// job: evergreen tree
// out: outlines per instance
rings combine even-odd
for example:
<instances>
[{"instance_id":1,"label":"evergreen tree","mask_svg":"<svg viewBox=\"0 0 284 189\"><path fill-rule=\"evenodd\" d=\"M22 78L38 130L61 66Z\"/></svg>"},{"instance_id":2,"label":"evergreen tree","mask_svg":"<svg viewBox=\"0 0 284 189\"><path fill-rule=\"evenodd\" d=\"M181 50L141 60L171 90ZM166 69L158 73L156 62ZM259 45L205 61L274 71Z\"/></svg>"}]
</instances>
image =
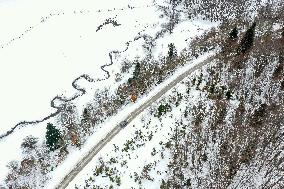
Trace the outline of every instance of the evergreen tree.
<instances>
[{"instance_id":1,"label":"evergreen tree","mask_svg":"<svg viewBox=\"0 0 284 189\"><path fill-rule=\"evenodd\" d=\"M84 108L83 113L83 119L88 120L86 119L91 119L91 115L88 109L86 108Z\"/></svg>"},{"instance_id":2,"label":"evergreen tree","mask_svg":"<svg viewBox=\"0 0 284 189\"><path fill-rule=\"evenodd\" d=\"M81 127L79 129L79 133L81 133L86 134L90 132L90 128L96 123L94 122L96 121L92 120L92 116L90 110L88 108L84 108L83 112L83 116L82 116L83 118L81 120Z\"/></svg>"},{"instance_id":3,"label":"evergreen tree","mask_svg":"<svg viewBox=\"0 0 284 189\"><path fill-rule=\"evenodd\" d=\"M61 138L60 135L60 131L54 126L52 125L54 124L49 123L47 124L46 139L46 143L48 148L52 151L53 151L59 148L59 139Z\"/></svg>"},{"instance_id":4,"label":"evergreen tree","mask_svg":"<svg viewBox=\"0 0 284 189\"><path fill-rule=\"evenodd\" d=\"M170 59L177 56L177 52L175 47L173 43L170 43L168 46L169 50L168 51L168 55Z\"/></svg>"},{"instance_id":5,"label":"evergreen tree","mask_svg":"<svg viewBox=\"0 0 284 189\"><path fill-rule=\"evenodd\" d=\"M137 78L140 73L140 67L141 67L139 62L137 62L135 66L135 69L133 74L133 78Z\"/></svg>"},{"instance_id":6,"label":"evergreen tree","mask_svg":"<svg viewBox=\"0 0 284 189\"><path fill-rule=\"evenodd\" d=\"M227 100L230 100L232 96L231 91L227 91L225 95Z\"/></svg>"},{"instance_id":7,"label":"evergreen tree","mask_svg":"<svg viewBox=\"0 0 284 189\"><path fill-rule=\"evenodd\" d=\"M255 34L255 30L256 24L255 21L252 26L248 29L243 38L241 42L240 46L238 50L238 52L244 53L248 51L253 45L254 38Z\"/></svg>"},{"instance_id":8,"label":"evergreen tree","mask_svg":"<svg viewBox=\"0 0 284 189\"><path fill-rule=\"evenodd\" d=\"M236 39L238 36L238 32L237 27L234 27L234 28L229 34L230 39Z\"/></svg>"},{"instance_id":9,"label":"evergreen tree","mask_svg":"<svg viewBox=\"0 0 284 189\"><path fill-rule=\"evenodd\" d=\"M174 7L175 7L182 3L182 0L170 0L170 4Z\"/></svg>"}]
</instances>

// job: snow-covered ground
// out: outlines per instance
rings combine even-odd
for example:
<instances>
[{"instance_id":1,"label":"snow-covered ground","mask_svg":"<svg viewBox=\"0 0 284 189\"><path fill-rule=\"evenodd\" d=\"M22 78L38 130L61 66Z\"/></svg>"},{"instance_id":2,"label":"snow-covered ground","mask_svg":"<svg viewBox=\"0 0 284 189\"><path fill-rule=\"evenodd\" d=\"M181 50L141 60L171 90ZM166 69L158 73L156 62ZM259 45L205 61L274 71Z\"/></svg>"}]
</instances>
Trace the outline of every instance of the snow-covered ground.
<instances>
[{"instance_id":1,"label":"snow-covered ground","mask_svg":"<svg viewBox=\"0 0 284 189\"><path fill-rule=\"evenodd\" d=\"M171 112L162 117L162 119L157 118L154 114L159 105L168 102L170 97L175 96L177 92L184 94L187 89L184 83L189 78L186 78L172 89L166 93L156 102L150 107L145 110L131 122L100 151L93 159L84 170L80 172L77 176L68 186L70 189L75 187L82 188L85 186L94 187L92 186L109 187L112 185L115 188L142 188L152 189L159 188L163 178L167 178L167 170L171 156L168 150L165 150L164 146L165 146L172 136L174 127L178 120L177 118L182 116L184 112L180 110L185 108L186 104L193 104L200 100L200 92L196 90L193 90L190 95L191 96L186 103L181 103L181 106L172 108ZM206 59L215 53L210 53L191 62L182 69L180 69L170 78L154 89L149 95L138 102L135 106L137 106L148 98L150 98L178 76L190 68ZM54 181L62 177L62 170L66 170L64 164L57 171L56 175L54 180L50 182L49 189L54 188L58 181ZM113 175L108 177L107 171L95 176L96 170L101 164L112 170ZM149 176L154 180L141 179L146 165L150 167ZM120 179L120 185L117 185L108 179L111 177L116 178L117 175ZM77 157L73 156L71 161L71 156L65 163L72 162ZM139 179L143 181L139 185ZM100 163L102 159L104 163ZM73 166L65 166L69 168ZM134 181L136 177L138 181ZM129 149L126 148L129 144Z\"/></svg>"},{"instance_id":2,"label":"snow-covered ground","mask_svg":"<svg viewBox=\"0 0 284 189\"><path fill-rule=\"evenodd\" d=\"M0 73L1 96L0 101L1 105L0 110L2 114L1 118L0 135L4 133L20 121L27 120L27 121L41 119L55 111L50 106L50 101L54 96L63 94L69 98L77 92L72 88L71 84L74 79L83 74L87 74L94 78L106 78L106 73L101 70L101 66L110 63L109 52L114 50L123 51L126 47L126 42L132 41L142 30L142 34L154 35L160 28L163 19L159 18L159 13L153 5L152 0L124 0L118 1L108 0L103 2L87 0L83 1L54 1L43 0L39 1L28 0L20 1L13 1L0 1L0 21L1 25L0 38L0 59L2 67ZM11 135L0 141L0 150L6 153L1 155L0 168L0 182L4 179L7 173L6 165L10 160L21 160L21 151L20 146L24 138L28 135L33 135L43 141L47 122L54 122L53 118L42 123L25 127L17 130ZM179 53L194 36L202 34L206 30L219 24L197 20L181 22L174 30L172 35L166 34L163 39L158 39L154 52L157 56L166 54L169 43L175 41ZM92 100L94 89L101 88L105 86L116 86L113 75L120 68L119 61L124 58L133 59L145 55L142 47L143 39L130 43L129 49L114 61L114 65L106 68L111 73L111 77L106 81L90 83L84 80L77 81L79 85L87 89L87 95L77 98L75 102L79 109ZM90 138L82 150L72 152L65 163L54 172L55 178L64 177L62 170L69 171L82 154L86 153L88 149L111 129L116 123L141 104L145 99L130 107L126 107L123 112L107 121L104 125L111 125L106 129L101 129ZM103 26L101 30L97 31L98 27L109 18L116 20L120 25L115 27L111 24Z\"/></svg>"},{"instance_id":3,"label":"snow-covered ground","mask_svg":"<svg viewBox=\"0 0 284 189\"><path fill-rule=\"evenodd\" d=\"M82 74L88 74L94 78L106 78L105 74L100 67L105 64L110 64L109 52L113 50L124 51L126 42L132 40L138 32L144 29L146 24L157 22L154 6L147 7L152 1L107 1L103 4L96 1L64 1L60 3L56 1L48 2L44 0L40 3L35 1L15 2L8 5L1 1L1 15L0 20L1 24L0 45L0 58L1 62L0 77L1 92L0 103L1 121L0 134L4 133L19 122L25 120L29 121L41 119L55 111L50 106L51 99L57 95L63 94L70 98L76 91L70 86L74 79ZM11 159L20 159L20 145L24 137L30 134L43 138L45 130L46 122L40 124L21 129L0 142L0 149L7 152L1 157L0 174L1 181L5 177L6 165ZM101 88L106 85L111 85L110 81L90 84L85 80L77 82L82 86L90 89ZM100 30L96 32L97 28L108 18L115 18L121 26L114 27L110 24L105 26ZM81 104L90 100L87 98L83 98ZM113 68L106 68L110 71L118 65L113 64ZM144 15L145 10L149 13L148 17ZM137 8L130 10L129 5ZM13 149L8 148L13 145Z\"/></svg>"},{"instance_id":4,"label":"snow-covered ground","mask_svg":"<svg viewBox=\"0 0 284 189\"><path fill-rule=\"evenodd\" d=\"M64 94L69 97L75 92L72 87L71 84L74 79L82 74L89 74L95 78L104 78L105 74L99 67L105 64L109 64L110 60L108 54L111 50L121 50L126 47L124 43L134 38L140 30L144 29L145 23L154 22L158 19L152 16L145 17L144 12L147 11L150 15L154 15L155 9L152 7L146 8L145 1L138 5L132 5L132 1L110 2L103 4L96 2L79 3L74 1L62 3L42 1L50 5L45 7L44 3L37 6L38 2L28 1L27 5L23 3L11 5L7 8L2 7L0 22L1 24L0 43L0 58L2 67L0 75L1 93L0 104L1 102L1 111L6 115L1 117L0 135L20 121L25 120L33 120L42 118L48 115L53 111L50 105L51 99L58 94ZM120 26L114 28L111 24L104 26L101 31L96 32L98 26L104 22L108 18L115 18L119 20ZM115 8L127 8L123 11L106 11ZM138 6L139 8L131 10L127 5Z\"/></svg>"},{"instance_id":5,"label":"snow-covered ground","mask_svg":"<svg viewBox=\"0 0 284 189\"><path fill-rule=\"evenodd\" d=\"M145 102L159 92L163 88L167 86L170 82L176 79L176 78L187 70L198 64L210 56L211 56L215 53L211 52L193 61L188 63L184 68L180 68L175 74L164 82L159 85L148 94L142 97L134 104L126 107L115 116L106 121L103 125L108 125L108 127L104 127L100 130L91 136L83 147L81 151L72 152L72 155L68 157L62 165L61 165L52 173L54 178L53 178L48 185L50 189L55 187L68 172L73 169L77 162L97 143L110 131L120 122L124 120L124 118L132 112L139 107ZM121 140L120 144L126 141L120 139L128 139L128 138L134 130L129 126L131 125L141 118L141 116L139 116L127 127L107 145L103 149L109 150L113 143L115 143L119 140ZM82 180L84 176L85 170L71 183L75 183L79 180ZM103 155L100 155L106 151L102 150L99 154L95 156L94 161L99 157ZM91 162L86 168L86 170L91 170L93 165ZM149 110L145 110L146 113ZM148 117L145 114L144 117ZM160 136L156 138L160 138Z\"/></svg>"}]
</instances>

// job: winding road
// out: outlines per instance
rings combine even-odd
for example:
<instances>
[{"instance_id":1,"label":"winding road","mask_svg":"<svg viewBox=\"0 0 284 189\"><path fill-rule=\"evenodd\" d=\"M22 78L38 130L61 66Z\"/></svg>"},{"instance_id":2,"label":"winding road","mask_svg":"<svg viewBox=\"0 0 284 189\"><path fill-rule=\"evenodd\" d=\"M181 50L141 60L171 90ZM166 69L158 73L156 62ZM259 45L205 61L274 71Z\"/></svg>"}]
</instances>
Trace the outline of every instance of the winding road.
<instances>
[{"instance_id":1,"label":"winding road","mask_svg":"<svg viewBox=\"0 0 284 189\"><path fill-rule=\"evenodd\" d=\"M99 151L119 133L123 128L119 124L111 130L100 142L93 146L86 156L84 156L64 178L56 188L57 189L65 189L73 179L77 176L80 171L84 169L87 165ZM196 65L192 67L180 75L159 91L159 92L149 99L138 108L133 111L133 112L129 114L125 120L129 123L134 119L143 111L147 108L154 102L158 100L164 94L171 89L178 83L184 79L190 74L197 70L202 68L205 65L209 63L217 57L217 55L210 57Z\"/></svg>"}]
</instances>

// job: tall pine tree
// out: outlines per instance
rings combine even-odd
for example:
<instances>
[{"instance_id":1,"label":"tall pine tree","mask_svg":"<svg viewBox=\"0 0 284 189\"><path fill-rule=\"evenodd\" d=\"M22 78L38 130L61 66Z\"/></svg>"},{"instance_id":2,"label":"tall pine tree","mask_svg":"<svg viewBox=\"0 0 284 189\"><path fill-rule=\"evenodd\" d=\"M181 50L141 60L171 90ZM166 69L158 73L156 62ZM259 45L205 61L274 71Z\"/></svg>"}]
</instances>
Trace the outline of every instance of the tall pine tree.
<instances>
[{"instance_id":1,"label":"tall pine tree","mask_svg":"<svg viewBox=\"0 0 284 189\"><path fill-rule=\"evenodd\" d=\"M140 73L140 68L141 66L139 62L137 62L135 66L135 71L134 69L133 77L134 79L138 78L138 77Z\"/></svg>"},{"instance_id":2,"label":"tall pine tree","mask_svg":"<svg viewBox=\"0 0 284 189\"><path fill-rule=\"evenodd\" d=\"M229 34L230 39L236 39L238 36L238 32L237 27L234 27L233 29Z\"/></svg>"},{"instance_id":3,"label":"tall pine tree","mask_svg":"<svg viewBox=\"0 0 284 189\"><path fill-rule=\"evenodd\" d=\"M171 59L177 56L177 51L175 45L172 43L171 42L168 46L168 57Z\"/></svg>"},{"instance_id":4,"label":"tall pine tree","mask_svg":"<svg viewBox=\"0 0 284 189\"><path fill-rule=\"evenodd\" d=\"M52 151L53 151L59 148L59 139L61 138L60 136L60 132L53 124L49 123L47 124L46 139L46 143L48 148Z\"/></svg>"},{"instance_id":5,"label":"tall pine tree","mask_svg":"<svg viewBox=\"0 0 284 189\"><path fill-rule=\"evenodd\" d=\"M241 53L246 53L253 45L254 38L255 34L255 29L256 25L255 21L253 24L247 31L242 39L241 43L238 49L238 52Z\"/></svg>"}]
</instances>

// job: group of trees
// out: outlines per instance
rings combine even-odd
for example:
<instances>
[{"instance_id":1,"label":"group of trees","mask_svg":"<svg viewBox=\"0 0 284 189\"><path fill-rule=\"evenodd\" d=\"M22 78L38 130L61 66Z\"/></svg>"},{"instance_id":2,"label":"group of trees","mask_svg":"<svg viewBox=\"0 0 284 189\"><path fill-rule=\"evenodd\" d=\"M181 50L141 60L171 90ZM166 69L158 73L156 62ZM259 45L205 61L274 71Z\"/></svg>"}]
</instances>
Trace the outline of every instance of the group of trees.
<instances>
[{"instance_id":1,"label":"group of trees","mask_svg":"<svg viewBox=\"0 0 284 189\"><path fill-rule=\"evenodd\" d=\"M57 123L47 123L45 135L45 140L40 144L39 139L33 136L27 136L23 141L21 145L23 157L20 161L12 161L6 166L9 168L9 172L5 180L5 183L8 188L36 188L43 187L48 179L48 173L53 170L59 163L63 161L68 153L68 146L71 145L79 147L84 138L85 134L89 132L83 129L93 127L92 113L88 107L84 108L81 119L78 119L78 113L71 104L64 109L57 117Z\"/></svg>"},{"instance_id":2,"label":"group of trees","mask_svg":"<svg viewBox=\"0 0 284 189\"><path fill-rule=\"evenodd\" d=\"M240 44L237 49L237 53L239 54L241 53L243 54L247 52L252 48L255 36L256 21L249 28L246 32L241 40ZM229 34L229 39L234 40L236 40L238 37L238 31L237 27L234 27L232 31Z\"/></svg>"},{"instance_id":3,"label":"group of trees","mask_svg":"<svg viewBox=\"0 0 284 189\"><path fill-rule=\"evenodd\" d=\"M49 149L46 149L46 147L39 144L38 138L32 136L28 136L24 138L24 139L21 145L22 153L22 161L12 161L7 165L9 172L5 180L6 186L9 188L25 188L29 189L43 187L48 177L46 173L51 170L49 166L53 160L50 156Z\"/></svg>"},{"instance_id":4,"label":"group of trees","mask_svg":"<svg viewBox=\"0 0 284 189\"><path fill-rule=\"evenodd\" d=\"M251 27L247 30L241 41L241 43L238 49L239 54L240 53L244 53L248 51L253 45L255 35L255 31L256 23L254 22Z\"/></svg>"}]
</instances>

